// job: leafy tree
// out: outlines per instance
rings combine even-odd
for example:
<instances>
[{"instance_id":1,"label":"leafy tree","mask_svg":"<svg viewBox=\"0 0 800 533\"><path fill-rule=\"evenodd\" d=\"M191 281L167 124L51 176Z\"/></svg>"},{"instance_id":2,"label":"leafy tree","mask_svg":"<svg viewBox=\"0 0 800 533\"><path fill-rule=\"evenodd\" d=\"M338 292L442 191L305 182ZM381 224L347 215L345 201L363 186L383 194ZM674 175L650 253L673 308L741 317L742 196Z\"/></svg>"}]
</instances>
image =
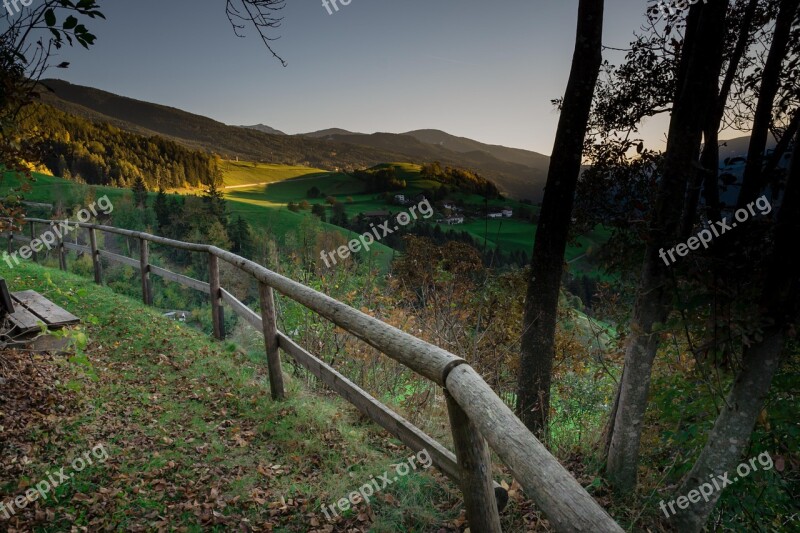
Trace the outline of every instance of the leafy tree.
<instances>
[{"instance_id":1,"label":"leafy tree","mask_svg":"<svg viewBox=\"0 0 800 533\"><path fill-rule=\"evenodd\" d=\"M320 197L322 193L321 192L318 187L314 186L312 186L307 192L307 197L311 199L315 199Z\"/></svg>"},{"instance_id":2,"label":"leafy tree","mask_svg":"<svg viewBox=\"0 0 800 533\"><path fill-rule=\"evenodd\" d=\"M312 208L312 214L316 215L322 222L326 222L326 211L324 205L320 204L314 204Z\"/></svg>"},{"instance_id":3,"label":"leafy tree","mask_svg":"<svg viewBox=\"0 0 800 533\"><path fill-rule=\"evenodd\" d=\"M344 204L340 203L334 203L332 210L331 223L343 227L347 227L348 222L348 218L346 212Z\"/></svg>"}]
</instances>

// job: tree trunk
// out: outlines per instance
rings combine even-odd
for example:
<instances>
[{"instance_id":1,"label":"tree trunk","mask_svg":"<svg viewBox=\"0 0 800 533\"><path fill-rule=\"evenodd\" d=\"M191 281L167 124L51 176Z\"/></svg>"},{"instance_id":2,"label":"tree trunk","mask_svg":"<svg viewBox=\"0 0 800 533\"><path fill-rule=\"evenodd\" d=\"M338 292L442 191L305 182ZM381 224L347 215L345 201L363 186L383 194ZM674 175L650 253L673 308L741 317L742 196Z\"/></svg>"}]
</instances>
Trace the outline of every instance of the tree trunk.
<instances>
[{"instance_id":1,"label":"tree trunk","mask_svg":"<svg viewBox=\"0 0 800 533\"><path fill-rule=\"evenodd\" d=\"M796 140L786 194L776 226L774 247L770 267L765 278L761 304L774 325L764 332L763 340L746 349L743 360L743 366L727 398L725 407L718 416L705 447L678 491L678 495L684 495L719 475L729 472L733 479L733 470L748 442L778 366L785 339L785 328L798 317L797 309L800 283L800 257L792 252L800 226L800 135ZM679 531L700 532L722 493L717 489L710 496L678 512L672 519Z\"/></svg>"},{"instance_id":2,"label":"tree trunk","mask_svg":"<svg viewBox=\"0 0 800 533\"><path fill-rule=\"evenodd\" d=\"M767 160L764 168L762 180L762 185L766 185L776 169L781 159L789 148L792 139L800 128L800 109L795 109L794 113L781 138L777 144L774 151Z\"/></svg>"},{"instance_id":3,"label":"tree trunk","mask_svg":"<svg viewBox=\"0 0 800 533\"><path fill-rule=\"evenodd\" d=\"M732 85L741 60L747 48L758 2L758 0L750 0L744 12L735 47L729 58L725 76L721 84L707 121L703 131L704 145L700 160L700 165L703 171L697 175L696 188L691 188L684 210L681 233L683 240L687 239L694 225L701 187L707 210L706 217L710 220L718 220L722 217L719 195L718 173L719 165L719 131ZM719 54L720 67L723 60L723 53Z\"/></svg>"},{"instance_id":4,"label":"tree trunk","mask_svg":"<svg viewBox=\"0 0 800 533\"><path fill-rule=\"evenodd\" d=\"M784 343L784 334L780 330L766 333L764 340L748 349L743 362L744 366L726 400L726 404L717 419L708 441L699 458L677 491L675 497L687 494L691 491L727 472L731 473L730 477L733 481L736 464L749 439L776 370ZM721 491L715 489L706 502L702 499L684 510L674 507L678 512L671 519L677 530L685 533L700 532L721 495Z\"/></svg>"},{"instance_id":5,"label":"tree trunk","mask_svg":"<svg viewBox=\"0 0 800 533\"><path fill-rule=\"evenodd\" d=\"M547 426L557 310L564 258L576 186L579 175L584 143L594 90L601 63L602 32L604 0L580 0L575 50L554 144L534 246L531 278L528 285L521 343L521 368L518 386L518 414L527 427L541 436Z\"/></svg>"},{"instance_id":6,"label":"tree trunk","mask_svg":"<svg viewBox=\"0 0 800 533\"><path fill-rule=\"evenodd\" d=\"M759 96L754 116L745 170L738 202L738 207L743 207L758 197L762 184L762 174L764 154L773 117L772 113L775 97L779 88L782 64L786 55L792 26L800 6L800 0L781 0L772 41L765 65L763 70Z\"/></svg>"},{"instance_id":7,"label":"tree trunk","mask_svg":"<svg viewBox=\"0 0 800 533\"><path fill-rule=\"evenodd\" d=\"M688 178L698 160L703 127L713 98L718 89L719 69L714 70L724 39L723 29L727 3L720 1L705 3L691 6L687 21L687 36L678 87L678 92L671 118L663 174L660 181L654 216L649 229L648 243L625 356L625 367L620 384L619 403L616 411L607 461L607 476L616 489L622 493L635 489L640 441L647 402L652 366L659 343L660 326L666 319L671 299L669 268L658 253L678 235Z\"/></svg>"}]
</instances>

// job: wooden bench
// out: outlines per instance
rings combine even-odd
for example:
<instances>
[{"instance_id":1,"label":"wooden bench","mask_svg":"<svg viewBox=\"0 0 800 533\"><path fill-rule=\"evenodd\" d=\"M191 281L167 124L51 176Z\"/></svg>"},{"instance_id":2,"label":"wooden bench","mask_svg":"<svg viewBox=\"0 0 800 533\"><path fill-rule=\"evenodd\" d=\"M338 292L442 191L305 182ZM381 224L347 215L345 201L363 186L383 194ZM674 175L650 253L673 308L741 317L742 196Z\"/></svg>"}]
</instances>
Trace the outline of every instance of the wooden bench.
<instances>
[{"instance_id":1,"label":"wooden bench","mask_svg":"<svg viewBox=\"0 0 800 533\"><path fill-rule=\"evenodd\" d=\"M7 316L17 333L23 334L40 330L42 322L49 328L58 328L81 322L80 319L49 300L37 292L30 290L10 293L4 279L0 278L0 315Z\"/></svg>"}]
</instances>

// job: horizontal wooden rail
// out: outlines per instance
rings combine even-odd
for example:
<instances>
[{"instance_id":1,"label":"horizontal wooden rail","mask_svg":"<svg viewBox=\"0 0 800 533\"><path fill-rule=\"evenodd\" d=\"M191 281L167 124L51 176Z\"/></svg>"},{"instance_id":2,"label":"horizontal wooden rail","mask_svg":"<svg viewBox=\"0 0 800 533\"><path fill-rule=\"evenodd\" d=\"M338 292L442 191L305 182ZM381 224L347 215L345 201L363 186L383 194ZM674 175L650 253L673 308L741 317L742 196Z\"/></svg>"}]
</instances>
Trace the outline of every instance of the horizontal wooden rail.
<instances>
[{"instance_id":1,"label":"horizontal wooden rail","mask_svg":"<svg viewBox=\"0 0 800 533\"><path fill-rule=\"evenodd\" d=\"M594 532L623 531L573 477L548 451L489 387L480 375L468 365L460 365L448 375L447 389L479 429L491 446L515 474L526 492L545 512L558 531Z\"/></svg>"},{"instance_id":2,"label":"horizontal wooden rail","mask_svg":"<svg viewBox=\"0 0 800 533\"><path fill-rule=\"evenodd\" d=\"M139 261L135 259L104 250L98 250L99 255L108 259L114 262L121 263L136 269L138 270L142 268Z\"/></svg>"},{"instance_id":3,"label":"horizontal wooden rail","mask_svg":"<svg viewBox=\"0 0 800 533\"><path fill-rule=\"evenodd\" d=\"M447 372L455 366L464 363L463 359L348 306L330 297L269 270L258 264L227 251L208 245L187 243L140 232L107 226L71 221L72 225L145 240L189 251L210 253L250 274L258 280L328 319L409 368L440 385L444 384ZM114 254L113 260L139 266L139 261ZM49 223L49 220L29 218L31 222ZM109 252L102 251L102 255L109 257Z\"/></svg>"},{"instance_id":4,"label":"horizontal wooden rail","mask_svg":"<svg viewBox=\"0 0 800 533\"><path fill-rule=\"evenodd\" d=\"M206 294L210 294L210 284L184 275L178 274L162 268L150 265L150 273L165 279L179 284L183 286L197 290Z\"/></svg>"},{"instance_id":5,"label":"horizontal wooden rail","mask_svg":"<svg viewBox=\"0 0 800 533\"><path fill-rule=\"evenodd\" d=\"M64 248L74 251L84 253L91 253L91 248L87 246L72 243L64 241L63 244ZM23 242L30 243L35 239L31 237L20 233L13 233L13 240ZM47 251L47 247L43 245L39 247L38 252ZM57 247L52 247L52 251L53 250L57 252ZM32 249L32 253L37 253Z\"/></svg>"},{"instance_id":6,"label":"horizontal wooden rail","mask_svg":"<svg viewBox=\"0 0 800 533\"><path fill-rule=\"evenodd\" d=\"M254 262L213 246L209 246L211 253L246 272L279 292L310 309L363 340L385 354L438 384L443 385L449 370L465 361L449 352L415 337L317 291L269 270Z\"/></svg>"},{"instance_id":7,"label":"horizontal wooden rail","mask_svg":"<svg viewBox=\"0 0 800 533\"><path fill-rule=\"evenodd\" d=\"M462 479L455 455L437 441L366 392L332 367L295 343L284 334L279 332L279 346L296 361L373 421L395 436L409 448L416 452L427 450L435 466L458 485ZM507 491L495 482L494 486L498 507L502 512L508 500Z\"/></svg>"},{"instance_id":8,"label":"horizontal wooden rail","mask_svg":"<svg viewBox=\"0 0 800 533\"><path fill-rule=\"evenodd\" d=\"M236 314L255 328L260 331L262 327L262 317L252 310L226 290L222 288L222 300L231 307L235 314Z\"/></svg>"},{"instance_id":9,"label":"horizontal wooden rail","mask_svg":"<svg viewBox=\"0 0 800 533\"><path fill-rule=\"evenodd\" d=\"M544 512L558 531L594 531L623 532L620 527L522 423L475 370L463 359L447 351L413 336L308 287L278 274L254 262L214 246L177 241L140 232L100 225L76 222L71 224L109 233L127 236L188 251L206 253L223 260L249 274L258 281L314 311L410 369L444 387L496 453L501 457L528 494ZM300 347L283 334L278 333L278 346L391 433L393 429L404 437L395 434L413 450L424 444L446 474L460 476L460 466L454 466L452 454L407 422L371 397L323 362ZM218 296L248 322L261 328L260 316L235 299L228 291L220 289ZM105 257L137 267L140 261L101 251ZM28 219L28 221L50 224L50 220ZM176 282L177 274L170 273ZM158 275L153 266L150 271Z\"/></svg>"},{"instance_id":10,"label":"horizontal wooden rail","mask_svg":"<svg viewBox=\"0 0 800 533\"><path fill-rule=\"evenodd\" d=\"M91 253L91 247L76 244L67 242L62 243L66 249L83 253Z\"/></svg>"}]
</instances>

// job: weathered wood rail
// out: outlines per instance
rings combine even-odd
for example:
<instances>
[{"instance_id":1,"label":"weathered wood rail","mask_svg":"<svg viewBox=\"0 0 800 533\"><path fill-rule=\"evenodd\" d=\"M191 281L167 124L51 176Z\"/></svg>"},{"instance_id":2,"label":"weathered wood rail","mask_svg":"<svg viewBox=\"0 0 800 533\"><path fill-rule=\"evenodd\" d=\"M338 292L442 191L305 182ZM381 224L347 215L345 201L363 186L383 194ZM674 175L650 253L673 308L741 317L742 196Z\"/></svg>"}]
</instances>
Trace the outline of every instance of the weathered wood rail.
<instances>
[{"instance_id":1,"label":"weathered wood rail","mask_svg":"<svg viewBox=\"0 0 800 533\"><path fill-rule=\"evenodd\" d=\"M223 303L244 320L263 333L272 398L279 400L285 396L281 366L280 352L285 353L372 420L387 430L414 451L427 449L436 467L461 487L471 530L480 533L501 532L499 512L505 505L508 495L491 478L490 449L495 451L558 531L583 532L619 532L623 530L522 423L473 368L463 359L240 256L213 246L178 241L145 233L89 223L71 222L88 232L88 246L65 242L59 237L55 248L61 270L67 270L67 250L91 254L95 283L102 284L102 258L130 266L140 271L143 302L152 306L151 274L207 294L210 298L214 337L224 339ZM455 447L455 454L370 395L329 365L297 344L277 329L274 290L299 303L364 341L389 357L444 388ZM150 264L149 243L207 255L210 281L206 283ZM226 261L259 282L260 316L220 286L219 260ZM136 259L99 249L97 231L139 240L140 257ZM53 221L29 217L25 223L31 226L27 235L24 227L7 234L9 252L15 239L29 243L34 261L44 246L36 236L36 224L52 226Z\"/></svg>"}]
</instances>

